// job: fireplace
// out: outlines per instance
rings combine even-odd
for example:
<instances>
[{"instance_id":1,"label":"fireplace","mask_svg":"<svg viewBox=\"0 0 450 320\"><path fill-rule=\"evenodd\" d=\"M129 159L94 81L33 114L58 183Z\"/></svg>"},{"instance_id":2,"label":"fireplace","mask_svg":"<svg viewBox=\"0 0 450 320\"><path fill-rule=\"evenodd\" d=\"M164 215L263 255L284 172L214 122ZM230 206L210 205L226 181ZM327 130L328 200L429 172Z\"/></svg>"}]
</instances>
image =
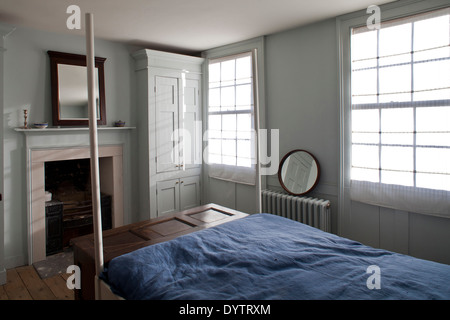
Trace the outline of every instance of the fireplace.
<instances>
[{"instance_id":1,"label":"fireplace","mask_svg":"<svg viewBox=\"0 0 450 320\"><path fill-rule=\"evenodd\" d=\"M93 217L92 204L90 159L75 159L73 160L51 161L45 162L45 181L46 199L45 207L46 213L46 256L57 253L70 246L70 239L87 234L93 233ZM101 197L102 227L104 231L112 228L111 213L112 196L102 192Z\"/></svg>"},{"instance_id":2,"label":"fireplace","mask_svg":"<svg viewBox=\"0 0 450 320\"><path fill-rule=\"evenodd\" d=\"M64 220L68 230L62 246L72 237L86 233L91 233L92 223L90 179L90 151L88 147L67 147L69 148L30 149L29 168L29 202L30 222L29 226L30 234L30 263L45 260L47 255L47 234L59 229L59 225L52 223L57 220L52 203L61 204L68 215L62 215L61 220L64 227ZM102 197L102 218L107 228L117 227L123 225L123 158L122 145L99 146L99 160L100 190ZM49 176L58 176L55 182L50 182ZM51 193L52 201L46 198L46 191ZM56 236L50 240L55 241ZM59 171L59 175L55 174Z\"/></svg>"}]
</instances>

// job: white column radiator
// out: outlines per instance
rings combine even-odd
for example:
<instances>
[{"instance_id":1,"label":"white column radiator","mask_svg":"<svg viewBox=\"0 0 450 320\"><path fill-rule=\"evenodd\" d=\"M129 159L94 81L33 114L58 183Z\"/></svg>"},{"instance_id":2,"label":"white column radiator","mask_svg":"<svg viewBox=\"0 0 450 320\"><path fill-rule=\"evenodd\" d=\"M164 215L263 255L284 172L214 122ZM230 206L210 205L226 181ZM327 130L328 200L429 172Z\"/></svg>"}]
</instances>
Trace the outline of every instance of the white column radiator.
<instances>
[{"instance_id":1,"label":"white column radiator","mask_svg":"<svg viewBox=\"0 0 450 320\"><path fill-rule=\"evenodd\" d=\"M298 221L317 228L327 232L331 232L331 216L330 201L328 200L306 197L293 196L286 194L269 190L262 190L262 212L274 214Z\"/></svg>"}]
</instances>

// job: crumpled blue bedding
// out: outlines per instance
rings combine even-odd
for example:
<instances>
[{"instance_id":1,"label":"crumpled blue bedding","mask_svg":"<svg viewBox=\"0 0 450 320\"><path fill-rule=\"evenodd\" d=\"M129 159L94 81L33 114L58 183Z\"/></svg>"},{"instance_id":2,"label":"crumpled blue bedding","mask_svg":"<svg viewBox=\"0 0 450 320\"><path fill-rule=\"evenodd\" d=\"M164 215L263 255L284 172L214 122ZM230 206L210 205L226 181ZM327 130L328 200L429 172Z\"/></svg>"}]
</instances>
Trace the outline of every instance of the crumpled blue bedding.
<instances>
[{"instance_id":1,"label":"crumpled blue bedding","mask_svg":"<svg viewBox=\"0 0 450 320\"><path fill-rule=\"evenodd\" d=\"M325 232L292 220L269 214L253 214L253 215L179 237L170 241L149 246L115 258L110 261L102 276L114 293L131 300L152 299L216 300L347 299L450 299L450 266L366 246L360 243Z\"/></svg>"}]
</instances>

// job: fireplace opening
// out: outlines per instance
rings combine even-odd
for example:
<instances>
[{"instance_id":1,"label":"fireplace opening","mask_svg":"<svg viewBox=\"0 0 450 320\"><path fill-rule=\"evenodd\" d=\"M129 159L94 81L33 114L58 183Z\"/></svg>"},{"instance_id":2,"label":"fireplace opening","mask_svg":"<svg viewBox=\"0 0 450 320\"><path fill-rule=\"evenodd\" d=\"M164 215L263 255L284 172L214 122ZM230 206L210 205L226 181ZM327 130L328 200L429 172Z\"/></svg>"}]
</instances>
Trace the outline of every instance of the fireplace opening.
<instances>
[{"instance_id":1,"label":"fireplace opening","mask_svg":"<svg viewBox=\"0 0 450 320\"><path fill-rule=\"evenodd\" d=\"M45 180L46 200L45 204L46 218L46 256L51 255L62 251L70 246L70 239L87 234L93 233L93 219L90 174L90 159L77 159L75 160L51 161L45 162ZM102 229L105 230L112 228L112 196L101 192Z\"/></svg>"}]
</instances>

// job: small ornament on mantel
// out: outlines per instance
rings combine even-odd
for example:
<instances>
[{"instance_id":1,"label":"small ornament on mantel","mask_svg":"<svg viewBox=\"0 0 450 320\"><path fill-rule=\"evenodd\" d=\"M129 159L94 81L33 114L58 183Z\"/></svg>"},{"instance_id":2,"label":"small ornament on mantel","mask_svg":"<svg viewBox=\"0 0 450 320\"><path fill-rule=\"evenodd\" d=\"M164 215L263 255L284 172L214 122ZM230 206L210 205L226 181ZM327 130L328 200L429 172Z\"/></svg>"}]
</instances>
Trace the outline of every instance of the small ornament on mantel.
<instances>
[{"instance_id":1,"label":"small ornament on mantel","mask_svg":"<svg viewBox=\"0 0 450 320\"><path fill-rule=\"evenodd\" d=\"M125 125L125 121L119 120L117 121L115 121L114 126L117 127L124 127Z\"/></svg>"},{"instance_id":2,"label":"small ornament on mantel","mask_svg":"<svg viewBox=\"0 0 450 320\"><path fill-rule=\"evenodd\" d=\"M23 128L26 129L28 128L27 121L28 114L28 110L26 109L23 110L24 114L24 124Z\"/></svg>"}]
</instances>

